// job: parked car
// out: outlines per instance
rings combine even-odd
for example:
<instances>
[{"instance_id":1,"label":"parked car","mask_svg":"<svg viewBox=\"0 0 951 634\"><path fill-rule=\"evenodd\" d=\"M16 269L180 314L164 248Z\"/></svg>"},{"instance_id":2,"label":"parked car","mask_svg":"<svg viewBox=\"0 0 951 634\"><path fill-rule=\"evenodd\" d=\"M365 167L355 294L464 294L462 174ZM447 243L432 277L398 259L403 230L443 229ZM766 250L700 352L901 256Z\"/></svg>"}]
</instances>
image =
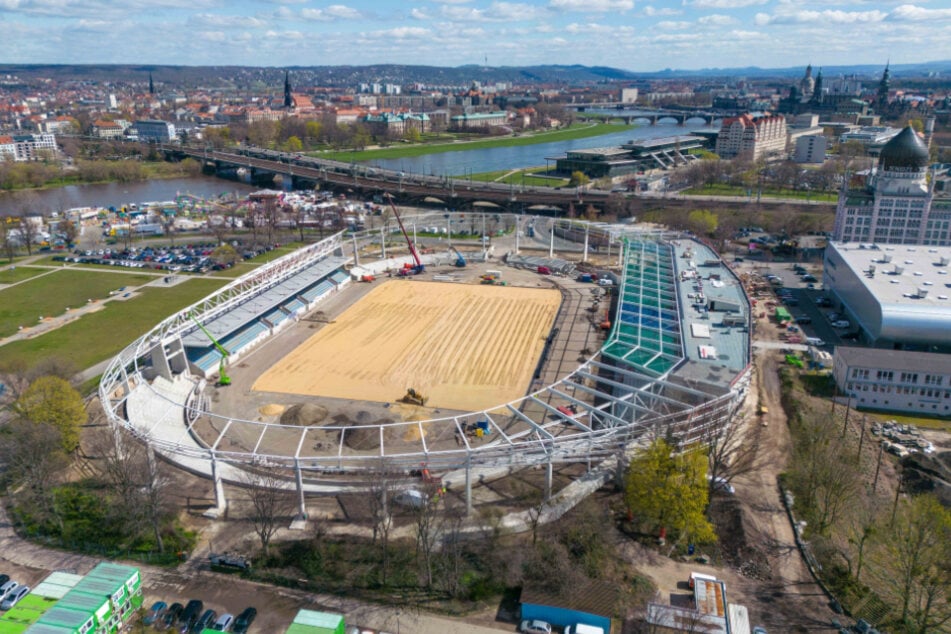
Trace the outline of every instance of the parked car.
<instances>
[{"instance_id":1,"label":"parked car","mask_svg":"<svg viewBox=\"0 0 951 634\"><path fill-rule=\"evenodd\" d=\"M732 495L735 494L735 488L729 481L722 477L712 478L708 473L707 480L713 482L713 490Z\"/></svg>"},{"instance_id":2,"label":"parked car","mask_svg":"<svg viewBox=\"0 0 951 634\"><path fill-rule=\"evenodd\" d=\"M0 587L0 602L9 594L15 590L19 586L18 582L7 579Z\"/></svg>"},{"instance_id":3,"label":"parked car","mask_svg":"<svg viewBox=\"0 0 951 634\"><path fill-rule=\"evenodd\" d=\"M848 320L840 319L832 322L832 326L836 328L850 328L851 324Z\"/></svg>"},{"instance_id":4,"label":"parked car","mask_svg":"<svg viewBox=\"0 0 951 634\"><path fill-rule=\"evenodd\" d=\"M168 607L166 603L162 601L158 601L153 604L143 619L143 623L146 625L153 625L159 622Z\"/></svg>"},{"instance_id":5,"label":"parked car","mask_svg":"<svg viewBox=\"0 0 951 634\"><path fill-rule=\"evenodd\" d=\"M257 612L256 608L252 607L248 607L237 616L234 623L232 631L236 634L246 634L249 628L256 618Z\"/></svg>"},{"instance_id":6,"label":"parked car","mask_svg":"<svg viewBox=\"0 0 951 634\"><path fill-rule=\"evenodd\" d=\"M158 625L161 630L169 629L176 621L180 616L184 608L182 604L176 602L169 607L160 621Z\"/></svg>"},{"instance_id":7,"label":"parked car","mask_svg":"<svg viewBox=\"0 0 951 634\"><path fill-rule=\"evenodd\" d=\"M216 611L212 609L208 609L202 614L194 624L191 629L192 634L198 634L207 628L211 628L216 621L217 615Z\"/></svg>"},{"instance_id":8,"label":"parked car","mask_svg":"<svg viewBox=\"0 0 951 634\"><path fill-rule=\"evenodd\" d=\"M0 574L0 587L1 587L5 584L10 581L10 579L9 575L4 574Z\"/></svg>"},{"instance_id":9,"label":"parked car","mask_svg":"<svg viewBox=\"0 0 951 634\"><path fill-rule=\"evenodd\" d=\"M194 598L187 603L179 618L179 629L180 634L186 634L198 619L202 612L203 608L203 602Z\"/></svg>"},{"instance_id":10,"label":"parked car","mask_svg":"<svg viewBox=\"0 0 951 634\"><path fill-rule=\"evenodd\" d=\"M30 586L18 586L17 588L8 594L0 604L0 610L8 610L15 606L20 600L30 592Z\"/></svg>"},{"instance_id":11,"label":"parked car","mask_svg":"<svg viewBox=\"0 0 951 634\"><path fill-rule=\"evenodd\" d=\"M222 631L227 632L231 630L232 625L234 621L234 616L229 613L225 613L220 616L214 624L211 629L218 631Z\"/></svg>"},{"instance_id":12,"label":"parked car","mask_svg":"<svg viewBox=\"0 0 951 634\"><path fill-rule=\"evenodd\" d=\"M552 630L551 624L541 620L530 620L526 619L521 622L519 629L523 634L551 634Z\"/></svg>"}]
</instances>

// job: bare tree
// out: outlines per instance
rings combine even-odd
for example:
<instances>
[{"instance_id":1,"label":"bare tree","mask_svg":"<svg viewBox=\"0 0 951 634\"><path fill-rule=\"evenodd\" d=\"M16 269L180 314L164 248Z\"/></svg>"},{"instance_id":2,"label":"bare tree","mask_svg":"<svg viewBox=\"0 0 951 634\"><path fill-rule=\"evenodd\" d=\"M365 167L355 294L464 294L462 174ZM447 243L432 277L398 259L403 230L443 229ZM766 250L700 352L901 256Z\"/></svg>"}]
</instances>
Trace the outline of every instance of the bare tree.
<instances>
[{"instance_id":1,"label":"bare tree","mask_svg":"<svg viewBox=\"0 0 951 634\"><path fill-rule=\"evenodd\" d=\"M17 249L17 245L11 230L11 225L7 222L7 218L0 217L0 249L8 261L12 263Z\"/></svg>"},{"instance_id":2,"label":"bare tree","mask_svg":"<svg viewBox=\"0 0 951 634\"><path fill-rule=\"evenodd\" d=\"M79 228L75 222L67 219L58 224L58 229L67 245L71 245L75 244L76 240L79 236Z\"/></svg>"},{"instance_id":3,"label":"bare tree","mask_svg":"<svg viewBox=\"0 0 951 634\"><path fill-rule=\"evenodd\" d=\"M63 441L59 431L54 425L20 420L16 420L7 427L9 435L5 442L0 443L0 458L5 478L14 488L14 495L25 497L39 513L55 519L62 530L62 519L56 508L54 489L62 480L69 462L68 458L63 449Z\"/></svg>"},{"instance_id":4,"label":"bare tree","mask_svg":"<svg viewBox=\"0 0 951 634\"><path fill-rule=\"evenodd\" d=\"M416 549L417 561L422 571L426 588L432 588L434 579L434 556L440 532L440 506L445 492L439 484L427 484L423 489L424 500L419 503L414 510L416 534Z\"/></svg>"},{"instance_id":5,"label":"bare tree","mask_svg":"<svg viewBox=\"0 0 951 634\"><path fill-rule=\"evenodd\" d=\"M705 440L708 450L708 474L710 482L710 493L712 494L717 486L730 482L737 477L755 471L758 467L757 458L760 442L761 427L734 416L722 427L710 429Z\"/></svg>"},{"instance_id":6,"label":"bare tree","mask_svg":"<svg viewBox=\"0 0 951 634\"><path fill-rule=\"evenodd\" d=\"M378 539L381 552L381 585L386 586L388 581L389 563L389 546L390 534L393 527L392 509L393 499L396 489L394 474L383 470L371 476L373 478L370 487L369 503L373 530L373 540L376 544Z\"/></svg>"},{"instance_id":7,"label":"bare tree","mask_svg":"<svg viewBox=\"0 0 951 634\"><path fill-rule=\"evenodd\" d=\"M289 490L287 481L270 472L260 473L248 472L244 479L246 496L251 505L248 519L252 524L261 544L264 556L268 558L270 544L279 527L280 519L289 517L293 512L293 500Z\"/></svg>"},{"instance_id":8,"label":"bare tree","mask_svg":"<svg viewBox=\"0 0 951 634\"><path fill-rule=\"evenodd\" d=\"M28 211L24 208L19 215L19 237L22 244L27 250L28 255L32 255L32 250L37 244L40 229L39 225L32 221Z\"/></svg>"}]
</instances>

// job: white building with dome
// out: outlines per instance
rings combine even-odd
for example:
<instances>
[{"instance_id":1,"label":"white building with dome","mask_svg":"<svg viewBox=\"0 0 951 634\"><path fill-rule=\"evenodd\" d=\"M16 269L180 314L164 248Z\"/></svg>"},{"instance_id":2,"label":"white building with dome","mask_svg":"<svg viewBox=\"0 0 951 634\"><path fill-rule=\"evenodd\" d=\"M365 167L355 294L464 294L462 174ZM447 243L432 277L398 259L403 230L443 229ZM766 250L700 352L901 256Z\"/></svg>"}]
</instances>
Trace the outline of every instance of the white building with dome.
<instances>
[{"instance_id":1,"label":"white building with dome","mask_svg":"<svg viewBox=\"0 0 951 634\"><path fill-rule=\"evenodd\" d=\"M951 246L951 197L937 197L927 177L929 153L925 144L910 125L891 139L882 149L877 167L862 186L844 188L839 197L832 240L843 242L857 242L875 244L911 244L931 246Z\"/></svg>"}]
</instances>

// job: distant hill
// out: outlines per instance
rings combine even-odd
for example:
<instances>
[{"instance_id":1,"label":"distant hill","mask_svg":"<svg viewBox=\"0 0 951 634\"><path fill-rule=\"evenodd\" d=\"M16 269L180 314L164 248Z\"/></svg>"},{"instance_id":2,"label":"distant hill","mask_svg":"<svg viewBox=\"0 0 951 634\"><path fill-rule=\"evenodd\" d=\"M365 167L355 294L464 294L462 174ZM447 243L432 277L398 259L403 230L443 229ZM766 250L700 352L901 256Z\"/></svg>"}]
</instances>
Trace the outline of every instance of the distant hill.
<instances>
[{"instance_id":1,"label":"distant hill","mask_svg":"<svg viewBox=\"0 0 951 634\"><path fill-rule=\"evenodd\" d=\"M804 67L778 68L714 68L690 70L670 69L653 72L638 72L603 66L560 65L512 66L491 67L474 65L451 67L387 64L361 66L306 66L290 67L293 85L352 86L361 83L376 82L406 84L418 83L433 86L466 86L475 81L486 83L504 82L516 84L585 85L657 79L766 78L789 78L802 76ZM159 86L185 90L200 86L252 90L282 84L284 67L127 65L46 65L0 64L0 75L13 74L27 82L42 77L51 77L60 81L146 83L150 71ZM951 60L915 64L892 64L890 69L894 77L951 76ZM821 67L827 78L839 75L880 76L883 65L838 65Z\"/></svg>"}]
</instances>

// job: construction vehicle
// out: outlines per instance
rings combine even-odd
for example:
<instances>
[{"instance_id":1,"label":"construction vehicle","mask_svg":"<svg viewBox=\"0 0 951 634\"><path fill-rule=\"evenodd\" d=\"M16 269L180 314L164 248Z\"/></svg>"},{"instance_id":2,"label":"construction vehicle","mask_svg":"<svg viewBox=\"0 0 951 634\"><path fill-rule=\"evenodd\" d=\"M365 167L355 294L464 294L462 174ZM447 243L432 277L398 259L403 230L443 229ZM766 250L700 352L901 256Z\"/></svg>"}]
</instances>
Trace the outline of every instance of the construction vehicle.
<instances>
[{"instance_id":1,"label":"construction vehicle","mask_svg":"<svg viewBox=\"0 0 951 634\"><path fill-rule=\"evenodd\" d=\"M397 400L400 402L413 405L424 406L429 399L413 388L412 387L407 389L406 394Z\"/></svg>"},{"instance_id":2,"label":"construction vehicle","mask_svg":"<svg viewBox=\"0 0 951 634\"><path fill-rule=\"evenodd\" d=\"M201 323L193 313L188 314L199 328L210 340L221 355L219 363L219 371L218 386L227 386L231 385L232 379L225 373L226 361L230 354L228 350L221 345Z\"/></svg>"},{"instance_id":3,"label":"construction vehicle","mask_svg":"<svg viewBox=\"0 0 951 634\"><path fill-rule=\"evenodd\" d=\"M423 273L425 269L418 252L415 246L406 231L393 200L391 195L387 195L387 199L397 221L400 229L407 243L410 252L414 260L415 264L411 264L407 263L398 273L399 276L417 275Z\"/></svg>"},{"instance_id":4,"label":"construction vehicle","mask_svg":"<svg viewBox=\"0 0 951 634\"><path fill-rule=\"evenodd\" d=\"M463 255L454 246L449 246L450 250L456 254L457 258L455 262L454 261L454 266L458 268L463 268L467 266L467 262Z\"/></svg>"}]
</instances>

